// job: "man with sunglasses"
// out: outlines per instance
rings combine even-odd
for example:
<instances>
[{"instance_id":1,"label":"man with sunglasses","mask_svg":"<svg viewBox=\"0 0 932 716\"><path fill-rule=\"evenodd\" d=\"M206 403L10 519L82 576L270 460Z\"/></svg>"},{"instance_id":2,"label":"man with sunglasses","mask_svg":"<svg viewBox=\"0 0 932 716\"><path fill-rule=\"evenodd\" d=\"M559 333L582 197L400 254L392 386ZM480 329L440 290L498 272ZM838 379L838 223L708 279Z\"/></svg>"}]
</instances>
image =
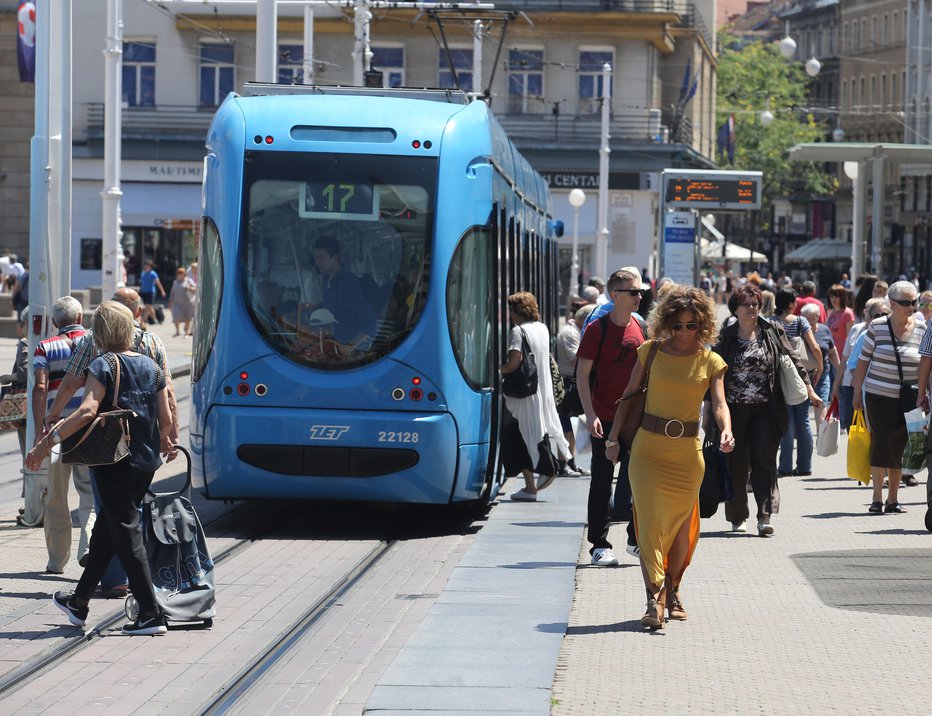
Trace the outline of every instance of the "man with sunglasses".
<instances>
[{"instance_id":1,"label":"man with sunglasses","mask_svg":"<svg viewBox=\"0 0 932 716\"><path fill-rule=\"evenodd\" d=\"M608 283L609 294L613 302L611 311L589 325L583 336L578 352L577 384L592 441L591 477L588 502L588 539L591 544L592 565L613 566L619 564L608 538L611 519L610 502L614 464L606 456L607 439L616 410L616 402L624 393L637 360L637 349L647 338L646 324L635 314L640 303L643 289L640 273L633 267L626 267L612 274ZM631 491L628 476L628 453L622 452L614 505L621 519L629 520L629 552L637 548L630 529L631 511Z\"/></svg>"}]
</instances>

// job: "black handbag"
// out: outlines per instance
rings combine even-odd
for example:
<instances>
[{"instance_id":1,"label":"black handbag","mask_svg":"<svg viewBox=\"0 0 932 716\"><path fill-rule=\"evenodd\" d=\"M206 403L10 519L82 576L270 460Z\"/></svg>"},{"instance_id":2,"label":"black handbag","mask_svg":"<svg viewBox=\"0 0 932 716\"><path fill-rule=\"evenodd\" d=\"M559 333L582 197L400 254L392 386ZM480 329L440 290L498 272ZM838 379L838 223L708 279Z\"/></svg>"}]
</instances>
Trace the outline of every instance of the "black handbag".
<instances>
[{"instance_id":1,"label":"black handbag","mask_svg":"<svg viewBox=\"0 0 932 716\"><path fill-rule=\"evenodd\" d=\"M118 403L120 380L120 360L113 355L114 383L112 409L104 412L98 412L94 419L86 428L63 440L61 444L61 459L64 464L95 466L114 464L129 455L130 436L129 429L129 418L137 416L133 410L119 409ZM55 427L61 426L61 420Z\"/></svg>"},{"instance_id":2,"label":"black handbag","mask_svg":"<svg viewBox=\"0 0 932 716\"><path fill-rule=\"evenodd\" d=\"M719 503L734 499L734 493L729 468L729 457L719 450L720 432L713 420L705 437L702 448L705 465L703 480L700 487L698 499L699 503L700 517L705 518L712 517L717 511Z\"/></svg>"},{"instance_id":3,"label":"black handbag","mask_svg":"<svg viewBox=\"0 0 932 716\"><path fill-rule=\"evenodd\" d=\"M502 391L507 396L515 398L525 398L535 394L538 387L538 375L536 361L533 353L530 348L525 330L519 327L522 335L522 361L516 370L503 376L502 383Z\"/></svg>"},{"instance_id":4,"label":"black handbag","mask_svg":"<svg viewBox=\"0 0 932 716\"><path fill-rule=\"evenodd\" d=\"M905 382L897 343L889 316L886 321L890 335L894 353L896 359L900 383L899 397L901 410L906 414L917 407L917 402L919 394L918 386L909 384Z\"/></svg>"}]
</instances>

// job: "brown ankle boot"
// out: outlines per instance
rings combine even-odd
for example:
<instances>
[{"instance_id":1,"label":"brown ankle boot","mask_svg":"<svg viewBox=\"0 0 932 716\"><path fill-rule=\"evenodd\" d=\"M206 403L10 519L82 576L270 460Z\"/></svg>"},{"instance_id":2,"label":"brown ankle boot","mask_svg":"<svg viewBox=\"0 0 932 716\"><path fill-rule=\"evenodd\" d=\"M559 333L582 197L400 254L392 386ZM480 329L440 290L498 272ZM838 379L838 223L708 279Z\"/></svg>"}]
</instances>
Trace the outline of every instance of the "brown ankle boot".
<instances>
[{"instance_id":1,"label":"brown ankle boot","mask_svg":"<svg viewBox=\"0 0 932 716\"><path fill-rule=\"evenodd\" d=\"M667 605L670 620L684 621L688 618L688 614L680 598L679 591L679 585L674 586L668 574L666 580Z\"/></svg>"},{"instance_id":2,"label":"brown ankle boot","mask_svg":"<svg viewBox=\"0 0 932 716\"><path fill-rule=\"evenodd\" d=\"M647 610L641 620L641 625L652 630L663 628L664 624L665 602L665 589L661 589L655 598L648 590L647 595Z\"/></svg>"}]
</instances>

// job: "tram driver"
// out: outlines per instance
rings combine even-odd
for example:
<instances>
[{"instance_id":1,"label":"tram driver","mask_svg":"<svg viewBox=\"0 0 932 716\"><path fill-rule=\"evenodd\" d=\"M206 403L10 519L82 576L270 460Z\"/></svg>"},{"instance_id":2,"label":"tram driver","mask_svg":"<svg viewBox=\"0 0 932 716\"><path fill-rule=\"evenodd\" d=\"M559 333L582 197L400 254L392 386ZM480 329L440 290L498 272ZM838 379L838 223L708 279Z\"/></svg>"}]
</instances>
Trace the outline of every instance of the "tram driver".
<instances>
[{"instance_id":1,"label":"tram driver","mask_svg":"<svg viewBox=\"0 0 932 716\"><path fill-rule=\"evenodd\" d=\"M364 299L359 280L343 266L340 244L335 236L325 235L318 238L314 246L313 255L314 261L321 275L321 285L322 297L320 308L326 309L334 316L333 337L341 346L342 352L347 354L368 348L375 331L375 317L370 306Z\"/></svg>"}]
</instances>

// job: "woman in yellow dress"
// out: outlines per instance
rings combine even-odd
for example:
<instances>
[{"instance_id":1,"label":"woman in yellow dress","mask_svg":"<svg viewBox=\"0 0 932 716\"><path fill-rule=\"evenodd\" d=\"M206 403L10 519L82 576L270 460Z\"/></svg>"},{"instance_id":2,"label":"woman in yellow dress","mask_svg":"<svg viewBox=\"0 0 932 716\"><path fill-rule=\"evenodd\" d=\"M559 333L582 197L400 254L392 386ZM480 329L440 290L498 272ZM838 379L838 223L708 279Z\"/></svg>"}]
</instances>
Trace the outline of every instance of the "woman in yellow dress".
<instances>
[{"instance_id":1,"label":"woman in yellow dress","mask_svg":"<svg viewBox=\"0 0 932 716\"><path fill-rule=\"evenodd\" d=\"M634 504L634 520L648 602L642 625L651 629L662 628L667 606L670 619L686 620L687 614L679 595L679 585L699 538L698 492L704 475L704 463L699 435L699 418L704 395L709 391L712 399L712 411L721 433L720 450L730 452L734 446L730 415L725 399L723 376L727 366L721 357L705 347L714 341L717 333L713 303L701 289L678 285L665 293L648 316L653 340L642 343L625 397L634 393L640 385L652 344L661 343L649 369L649 379L644 417L632 445L629 470ZM617 462L621 419L617 413L606 446L606 457Z\"/></svg>"}]
</instances>

